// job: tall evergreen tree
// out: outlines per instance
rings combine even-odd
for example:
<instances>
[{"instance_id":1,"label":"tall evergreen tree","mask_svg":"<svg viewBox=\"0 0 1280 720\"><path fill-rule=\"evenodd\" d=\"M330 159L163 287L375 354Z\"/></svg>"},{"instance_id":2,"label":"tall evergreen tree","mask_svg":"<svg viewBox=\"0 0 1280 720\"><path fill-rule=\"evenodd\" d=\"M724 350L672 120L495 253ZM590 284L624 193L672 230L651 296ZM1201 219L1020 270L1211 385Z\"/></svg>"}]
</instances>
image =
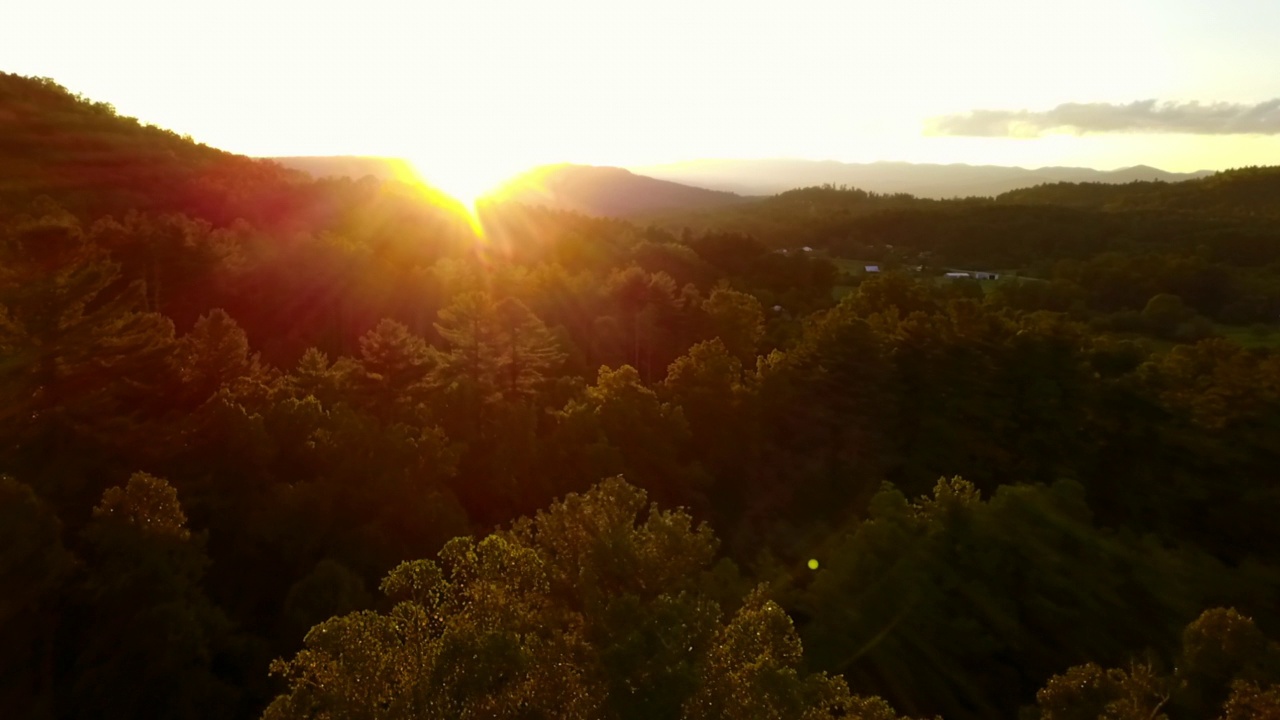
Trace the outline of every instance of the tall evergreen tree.
<instances>
[{"instance_id":1,"label":"tall evergreen tree","mask_svg":"<svg viewBox=\"0 0 1280 720\"><path fill-rule=\"evenodd\" d=\"M55 462L86 461L102 460L92 452L120 452L123 445L137 440L138 422L157 415L162 408L166 366L173 344L173 325L163 316L146 311L142 283L124 283L117 265L100 249L87 242L74 220L61 216L48 216L0 228L0 342L7 350L0 358L0 454L31 469L29 480L41 495L78 492L73 488L53 488L43 478L43 468ZM57 483L65 486L80 472L64 468Z\"/></svg>"}]
</instances>

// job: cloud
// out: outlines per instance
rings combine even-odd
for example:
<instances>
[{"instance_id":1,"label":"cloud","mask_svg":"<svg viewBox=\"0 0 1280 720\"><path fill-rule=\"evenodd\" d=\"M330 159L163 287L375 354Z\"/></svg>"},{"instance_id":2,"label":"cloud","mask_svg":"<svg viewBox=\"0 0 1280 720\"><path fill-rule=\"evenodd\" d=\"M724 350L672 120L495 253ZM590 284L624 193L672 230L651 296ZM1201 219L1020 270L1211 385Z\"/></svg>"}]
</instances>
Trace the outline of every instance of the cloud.
<instances>
[{"instance_id":1,"label":"cloud","mask_svg":"<svg viewBox=\"0 0 1280 720\"><path fill-rule=\"evenodd\" d=\"M970 112L932 118L927 125L927 133L934 135L993 137L1036 137L1052 131L1080 134L1105 133L1179 133L1217 135L1240 134L1280 135L1280 97L1256 104L1219 103L1139 101L1127 104L1091 103L1066 103L1046 111L975 110Z\"/></svg>"}]
</instances>

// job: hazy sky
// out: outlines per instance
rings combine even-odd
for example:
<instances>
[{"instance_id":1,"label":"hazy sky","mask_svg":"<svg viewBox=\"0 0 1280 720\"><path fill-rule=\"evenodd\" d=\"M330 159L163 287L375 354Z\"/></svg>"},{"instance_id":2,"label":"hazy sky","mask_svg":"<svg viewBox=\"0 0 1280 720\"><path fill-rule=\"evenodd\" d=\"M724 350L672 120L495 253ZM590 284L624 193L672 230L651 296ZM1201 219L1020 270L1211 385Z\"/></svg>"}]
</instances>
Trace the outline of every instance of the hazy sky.
<instances>
[{"instance_id":1,"label":"hazy sky","mask_svg":"<svg viewBox=\"0 0 1280 720\"><path fill-rule=\"evenodd\" d=\"M122 112L232 151L258 155L377 154L408 156L431 175L485 177L552 160L631 165L705 157L773 157L1115 167L1144 163L1176 171L1280 163L1280 102L1280 29L1280 0L933 0L726 2L715 0L570 1L212 0L13 0L0 16L0 70L48 77Z\"/></svg>"}]
</instances>

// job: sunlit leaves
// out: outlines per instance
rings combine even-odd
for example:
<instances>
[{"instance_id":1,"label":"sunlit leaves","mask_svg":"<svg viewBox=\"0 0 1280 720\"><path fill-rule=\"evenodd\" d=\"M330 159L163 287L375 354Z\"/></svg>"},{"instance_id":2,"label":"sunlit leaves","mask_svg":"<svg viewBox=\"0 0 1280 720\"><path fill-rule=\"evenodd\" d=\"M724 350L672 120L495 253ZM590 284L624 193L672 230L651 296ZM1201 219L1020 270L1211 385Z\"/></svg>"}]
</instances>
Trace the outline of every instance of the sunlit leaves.
<instances>
[{"instance_id":1,"label":"sunlit leaves","mask_svg":"<svg viewBox=\"0 0 1280 720\"><path fill-rule=\"evenodd\" d=\"M1168 717L1162 710L1168 702L1173 688L1168 679L1158 677L1149 665L1135 663L1126 669L1105 670L1093 663L1074 667L1062 674L1056 675L1036 695L1041 720L1163 720Z\"/></svg>"},{"instance_id":2,"label":"sunlit leaves","mask_svg":"<svg viewBox=\"0 0 1280 720\"><path fill-rule=\"evenodd\" d=\"M125 523L145 533L185 540L189 538L189 532L186 528L186 518L173 487L163 480L144 473L135 473L124 487L113 487L104 492L101 502L94 508L94 516L101 519Z\"/></svg>"},{"instance_id":3,"label":"sunlit leaves","mask_svg":"<svg viewBox=\"0 0 1280 720\"><path fill-rule=\"evenodd\" d=\"M687 512L650 509L642 523L637 521L645 512L646 493L616 477L602 482L586 495L570 494L531 521L518 522L512 531L526 543L538 545L546 557L553 588L572 607L583 607L593 593L613 594L626 591L646 598L678 588L690 588L689 581L710 564L718 544L708 526L695 527Z\"/></svg>"},{"instance_id":4,"label":"sunlit leaves","mask_svg":"<svg viewBox=\"0 0 1280 720\"><path fill-rule=\"evenodd\" d=\"M1264 688L1255 682L1239 681L1233 684L1231 694L1223 709L1221 720L1280 720L1280 684L1272 684Z\"/></svg>"},{"instance_id":5,"label":"sunlit leaves","mask_svg":"<svg viewBox=\"0 0 1280 720\"><path fill-rule=\"evenodd\" d=\"M618 479L606 481L585 495L571 495L534 518L478 541L459 537L441 550L439 563L423 560L403 564L384 579L382 590L397 603L389 613L360 612L323 622L307 634L306 648L291 660L274 663L273 671L287 680L289 689L266 711L268 720L308 717L395 718L622 718L681 717L695 720L752 718L777 719L850 716L878 720L893 717L883 705L852 698L838 680L802 674L800 642L786 615L759 591L725 624L718 604L698 592L716 549L708 528L694 528L687 513L646 508L646 495Z\"/></svg>"},{"instance_id":6,"label":"sunlit leaves","mask_svg":"<svg viewBox=\"0 0 1280 720\"><path fill-rule=\"evenodd\" d=\"M81 716L97 713L137 717L145 714L186 719L219 717L234 703L235 691L217 676L215 656L232 636L227 618L205 596L199 584L207 560L200 540L187 531L185 514L172 487L162 479L137 472L124 487L111 488L104 494L84 535L91 545L84 599L89 620L78 637L72 696Z\"/></svg>"},{"instance_id":7,"label":"sunlit leaves","mask_svg":"<svg viewBox=\"0 0 1280 720\"><path fill-rule=\"evenodd\" d=\"M1040 720L1143 720L1168 717L1207 718L1218 716L1227 720L1280 718L1275 684L1280 678L1280 647L1264 637L1249 618L1230 608L1208 609L1184 629L1182 651L1171 672L1161 674L1151 662L1130 662L1127 668L1104 669L1093 662L1073 667L1049 680L1036 696Z\"/></svg>"}]
</instances>

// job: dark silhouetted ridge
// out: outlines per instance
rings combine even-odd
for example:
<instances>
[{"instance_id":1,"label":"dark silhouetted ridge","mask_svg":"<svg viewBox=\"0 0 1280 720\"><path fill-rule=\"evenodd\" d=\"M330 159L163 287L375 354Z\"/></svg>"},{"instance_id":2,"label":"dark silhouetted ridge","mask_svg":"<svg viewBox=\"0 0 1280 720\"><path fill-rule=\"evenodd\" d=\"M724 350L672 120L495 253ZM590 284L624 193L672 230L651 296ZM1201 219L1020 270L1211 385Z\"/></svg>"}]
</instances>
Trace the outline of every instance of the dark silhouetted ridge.
<instances>
[{"instance_id":1,"label":"dark silhouetted ridge","mask_svg":"<svg viewBox=\"0 0 1280 720\"><path fill-rule=\"evenodd\" d=\"M47 79L0 73L0 208L20 208L44 194L71 211L89 217L131 210L183 213L223 225L240 217L265 222L296 212L305 199L296 192L296 186L310 181L306 176L268 161L256 160L215 149L178 134L119 115L110 104L90 101Z\"/></svg>"}]
</instances>

